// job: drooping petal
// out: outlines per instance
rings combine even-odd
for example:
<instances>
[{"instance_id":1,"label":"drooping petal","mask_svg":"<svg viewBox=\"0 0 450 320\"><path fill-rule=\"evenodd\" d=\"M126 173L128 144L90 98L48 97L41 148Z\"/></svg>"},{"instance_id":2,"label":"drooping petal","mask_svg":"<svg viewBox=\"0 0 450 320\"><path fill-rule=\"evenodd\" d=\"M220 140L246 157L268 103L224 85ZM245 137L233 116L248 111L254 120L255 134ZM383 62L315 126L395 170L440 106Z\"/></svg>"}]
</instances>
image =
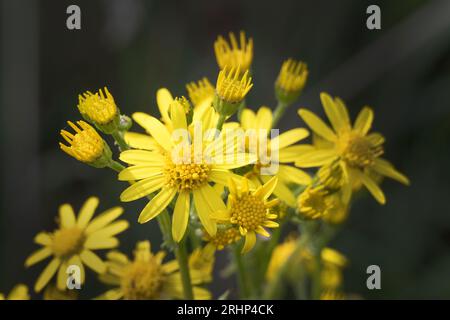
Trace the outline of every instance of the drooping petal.
<instances>
[{"instance_id":1,"label":"drooping petal","mask_svg":"<svg viewBox=\"0 0 450 320\"><path fill-rule=\"evenodd\" d=\"M383 192L375 181L367 175L363 173L358 170L353 170L353 175L354 173L359 180L365 185L368 190L373 196L380 204L385 204L386 201L385 196Z\"/></svg>"},{"instance_id":2,"label":"drooping petal","mask_svg":"<svg viewBox=\"0 0 450 320\"><path fill-rule=\"evenodd\" d=\"M36 292L40 292L47 284L50 280L55 274L62 261L58 258L54 258L51 261L42 272L37 280L35 284L34 289Z\"/></svg>"},{"instance_id":3,"label":"drooping petal","mask_svg":"<svg viewBox=\"0 0 450 320\"><path fill-rule=\"evenodd\" d=\"M166 208L175 196L177 192L176 188L169 187L165 187L146 205L140 214L138 221L140 223L144 223L154 218Z\"/></svg>"},{"instance_id":4,"label":"drooping petal","mask_svg":"<svg viewBox=\"0 0 450 320\"><path fill-rule=\"evenodd\" d=\"M358 132L362 135L366 135L367 133L370 129L371 128L374 115L372 110L371 108L366 106L362 109L358 115L354 125L354 130Z\"/></svg>"},{"instance_id":5,"label":"drooping petal","mask_svg":"<svg viewBox=\"0 0 450 320\"><path fill-rule=\"evenodd\" d=\"M336 141L337 138L334 132L317 116L313 113L305 109L299 109L298 113L300 116L309 127L317 134L325 139L329 141Z\"/></svg>"},{"instance_id":6,"label":"drooping petal","mask_svg":"<svg viewBox=\"0 0 450 320\"><path fill-rule=\"evenodd\" d=\"M410 184L409 179L404 175L396 170L393 165L386 160L381 158L376 158L372 167L374 170L382 175L389 177L403 184L408 185Z\"/></svg>"},{"instance_id":7,"label":"drooping petal","mask_svg":"<svg viewBox=\"0 0 450 320\"><path fill-rule=\"evenodd\" d=\"M254 231L249 231L245 236L245 242L243 247L241 253L244 254L250 251L254 246L256 242L256 235Z\"/></svg>"},{"instance_id":8,"label":"drooping petal","mask_svg":"<svg viewBox=\"0 0 450 320\"><path fill-rule=\"evenodd\" d=\"M136 200L146 196L162 188L166 182L166 178L163 176L157 176L141 180L133 184L122 192L120 196L121 201L128 202Z\"/></svg>"},{"instance_id":9,"label":"drooping petal","mask_svg":"<svg viewBox=\"0 0 450 320\"><path fill-rule=\"evenodd\" d=\"M96 272L100 274L104 273L106 270L106 265L95 253L88 249L86 249L81 252L80 257L82 262L91 269Z\"/></svg>"},{"instance_id":10,"label":"drooping petal","mask_svg":"<svg viewBox=\"0 0 450 320\"><path fill-rule=\"evenodd\" d=\"M99 203L99 199L96 197L90 197L84 204L80 210L80 211L77 222L77 226L80 228L85 228L88 224L94 214L97 207Z\"/></svg>"},{"instance_id":11,"label":"drooping petal","mask_svg":"<svg viewBox=\"0 0 450 320\"><path fill-rule=\"evenodd\" d=\"M175 206L173 216L172 229L172 233L173 239L177 242L181 241L186 231L189 219L190 201L190 194L187 192L181 192L178 196Z\"/></svg>"}]
</instances>

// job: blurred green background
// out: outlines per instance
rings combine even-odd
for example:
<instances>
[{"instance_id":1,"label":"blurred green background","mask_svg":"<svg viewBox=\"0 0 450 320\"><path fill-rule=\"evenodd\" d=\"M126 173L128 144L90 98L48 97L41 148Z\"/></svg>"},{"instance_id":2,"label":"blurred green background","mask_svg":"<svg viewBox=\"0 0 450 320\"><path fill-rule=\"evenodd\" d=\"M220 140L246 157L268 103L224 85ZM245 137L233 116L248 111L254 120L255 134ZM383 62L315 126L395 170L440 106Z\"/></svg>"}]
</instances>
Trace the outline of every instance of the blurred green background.
<instances>
[{"instance_id":1,"label":"blurred green background","mask_svg":"<svg viewBox=\"0 0 450 320\"><path fill-rule=\"evenodd\" d=\"M449 209L450 173L447 168L450 160L450 1L396 0L371 2L359 0L317 1L185 1L181 2L133 0L75 1L49 1L1 0L0 129L1 158L0 217L0 292L8 291L17 282L33 283L44 264L25 270L22 262L36 247L31 240L41 230L53 230L58 205L69 201L77 210L89 195L98 195L101 200L100 210L121 204L118 197L126 184L116 181L115 174L107 170L96 170L75 161L59 150L59 129L66 127L66 120L80 119L76 106L78 93L108 86L123 113L130 114L135 111L156 112L155 91L162 86L170 88L174 95L184 95L186 83L207 76L214 83L218 71L212 46L217 35L244 30L254 39L255 47L253 67L254 86L247 102L253 109L262 105L275 106L273 84L283 59L291 57L308 62L310 75L304 94L279 123L282 130L303 124L296 114L297 107L304 106L322 114L318 93L325 91L345 99L354 118L363 105L371 105L375 111L375 128L387 137L385 156L412 179L409 189L389 180L382 184L388 203L381 207L369 195L358 199L344 228L331 245L345 254L351 262L345 273L345 290L365 298L450 298L450 214ZM126 217L133 225L122 238L122 249L129 254L136 240L151 239L157 244L160 236L156 223L136 224L137 217L145 200L124 204ZM66 7L78 3L82 13L82 30L72 32L66 28ZM366 6L375 3L381 7L382 30L366 29ZM380 265L382 290L369 291L366 287L366 267L372 264ZM231 283L218 277L213 289L216 298ZM224 253L219 256L219 267L227 261ZM101 288L91 287L92 293L99 293Z\"/></svg>"}]
</instances>

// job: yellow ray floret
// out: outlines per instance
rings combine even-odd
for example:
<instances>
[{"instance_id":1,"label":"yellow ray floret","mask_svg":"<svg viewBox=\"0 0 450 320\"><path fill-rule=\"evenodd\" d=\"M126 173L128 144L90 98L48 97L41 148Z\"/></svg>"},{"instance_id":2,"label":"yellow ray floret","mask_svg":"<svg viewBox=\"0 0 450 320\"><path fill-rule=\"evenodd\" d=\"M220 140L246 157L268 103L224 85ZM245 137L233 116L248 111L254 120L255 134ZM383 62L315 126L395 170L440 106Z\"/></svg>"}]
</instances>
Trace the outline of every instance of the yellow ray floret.
<instances>
[{"instance_id":1,"label":"yellow ray floret","mask_svg":"<svg viewBox=\"0 0 450 320\"><path fill-rule=\"evenodd\" d=\"M120 299L131 300L179 299L184 298L180 274L178 264L175 260L164 263L162 262L166 254L163 250L155 254L151 253L151 246L149 241L141 241L136 244L136 248L134 252L134 259L130 260L126 255L116 251L109 252L107 255L107 272L100 276L100 280L107 284L114 285L115 288L107 291L98 299L116 300ZM193 252L189 259L190 275L195 299L208 299L212 296L209 291L199 286L211 280L213 256L204 256L201 249Z\"/></svg>"},{"instance_id":2,"label":"yellow ray floret","mask_svg":"<svg viewBox=\"0 0 450 320\"><path fill-rule=\"evenodd\" d=\"M384 138L380 133L369 133L374 116L371 108L364 106L352 127L347 109L342 100L338 98L334 99L326 93L321 93L322 104L326 114L331 123L332 129L313 113L305 109L298 110L300 116L316 135L325 141L313 149L299 156L296 160L295 164L300 167L317 167L330 164L336 161L340 164L347 185L364 185L379 203L385 204L385 197L383 192L372 177L373 173L392 178L404 184L409 185L408 178L396 170L393 165L381 157L384 152L383 146Z\"/></svg>"},{"instance_id":3,"label":"yellow ray floret","mask_svg":"<svg viewBox=\"0 0 450 320\"><path fill-rule=\"evenodd\" d=\"M214 44L214 48L217 62L221 70L227 66L236 68L241 65L242 71L250 69L253 57L253 38L246 39L245 34L242 30L240 33L239 44L233 32L229 33L230 42L227 42L224 37L220 36L218 38Z\"/></svg>"},{"instance_id":4,"label":"yellow ray floret","mask_svg":"<svg viewBox=\"0 0 450 320\"><path fill-rule=\"evenodd\" d=\"M99 274L105 272L106 268L104 262L92 251L100 249L110 249L116 247L119 242L115 236L128 228L128 222L124 220L114 221L121 215L124 210L120 207L115 207L104 212L93 219L94 213L99 203L98 197L91 197L83 205L77 218L73 209L69 204L63 204L59 209L59 227L55 231L50 233L44 232L39 233L34 239L35 243L40 244L42 248L30 255L25 262L26 267L31 266L51 256L52 258L37 280L34 288L36 292L41 291L57 273L57 289L62 290L66 290L68 273L67 275L68 267L74 265L79 268L80 282L81 286L84 282L84 264Z\"/></svg>"},{"instance_id":5,"label":"yellow ray floret","mask_svg":"<svg viewBox=\"0 0 450 320\"><path fill-rule=\"evenodd\" d=\"M26 285L22 284L18 284L13 288L9 294L5 296L4 294L0 293L0 300L30 300L30 296L29 293L28 288Z\"/></svg>"}]
</instances>

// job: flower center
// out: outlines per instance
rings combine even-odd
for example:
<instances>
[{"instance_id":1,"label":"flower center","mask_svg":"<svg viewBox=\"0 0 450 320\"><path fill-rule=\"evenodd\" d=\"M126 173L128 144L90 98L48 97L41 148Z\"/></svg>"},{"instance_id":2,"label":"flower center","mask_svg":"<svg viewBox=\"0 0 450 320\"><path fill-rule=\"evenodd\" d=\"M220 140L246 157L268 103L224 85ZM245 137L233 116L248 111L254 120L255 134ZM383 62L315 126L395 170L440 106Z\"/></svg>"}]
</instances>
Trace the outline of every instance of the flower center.
<instances>
[{"instance_id":1,"label":"flower center","mask_svg":"<svg viewBox=\"0 0 450 320\"><path fill-rule=\"evenodd\" d=\"M60 229L54 232L53 236L52 247L54 254L59 257L68 257L78 253L82 251L85 238L82 230L77 227L70 228L66 228Z\"/></svg>"},{"instance_id":2,"label":"flower center","mask_svg":"<svg viewBox=\"0 0 450 320\"><path fill-rule=\"evenodd\" d=\"M127 266L123 273L121 285L124 295L125 300L144 300L159 299L161 291L165 278L161 265L153 255L148 260L144 261L138 260Z\"/></svg>"},{"instance_id":3,"label":"flower center","mask_svg":"<svg viewBox=\"0 0 450 320\"><path fill-rule=\"evenodd\" d=\"M338 148L340 149L341 154L343 158L350 166L355 167L363 168L372 165L374 160L378 157L383 154L383 149L381 143L374 143L367 137L354 134L349 134L343 137L343 140Z\"/></svg>"},{"instance_id":4,"label":"flower center","mask_svg":"<svg viewBox=\"0 0 450 320\"><path fill-rule=\"evenodd\" d=\"M210 171L211 170L209 165L204 163L194 163L193 156L190 163L181 163L177 164L173 163L171 159L168 159L164 170L167 178L167 184L171 187L176 187L180 191L184 190L189 191L193 190L207 183Z\"/></svg>"},{"instance_id":5,"label":"flower center","mask_svg":"<svg viewBox=\"0 0 450 320\"><path fill-rule=\"evenodd\" d=\"M240 198L232 205L231 212L231 217L230 221L234 224L238 224L247 230L255 230L262 225L266 218L267 210L262 200L252 195L248 194L249 195L244 195Z\"/></svg>"}]
</instances>

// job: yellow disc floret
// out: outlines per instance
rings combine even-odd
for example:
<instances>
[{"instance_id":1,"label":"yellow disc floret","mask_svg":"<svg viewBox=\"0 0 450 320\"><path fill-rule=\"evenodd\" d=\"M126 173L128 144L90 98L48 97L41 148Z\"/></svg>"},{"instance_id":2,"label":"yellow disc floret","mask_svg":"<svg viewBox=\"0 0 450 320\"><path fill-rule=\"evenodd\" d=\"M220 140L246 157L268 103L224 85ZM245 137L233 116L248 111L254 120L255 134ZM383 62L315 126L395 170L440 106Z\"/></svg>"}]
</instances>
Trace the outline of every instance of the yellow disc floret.
<instances>
[{"instance_id":1,"label":"yellow disc floret","mask_svg":"<svg viewBox=\"0 0 450 320\"><path fill-rule=\"evenodd\" d=\"M94 93L88 91L81 95L79 95L79 101L78 108L81 114L88 120L92 122L100 125L104 125L109 123L114 120L118 113L118 109L116 105L113 97L110 93L106 87L105 87L103 92L101 89L98 92Z\"/></svg>"},{"instance_id":2,"label":"yellow disc floret","mask_svg":"<svg viewBox=\"0 0 450 320\"><path fill-rule=\"evenodd\" d=\"M369 166L371 166L376 158L382 155L384 151L382 146L383 140L382 138L376 138L371 139L370 136L363 136L356 133L350 132L339 139L337 147L342 157L347 164L352 167L363 168Z\"/></svg>"},{"instance_id":3,"label":"yellow disc floret","mask_svg":"<svg viewBox=\"0 0 450 320\"><path fill-rule=\"evenodd\" d=\"M259 198L249 194L243 196L237 201L232 204L231 211L231 217L230 221L234 224L238 224L242 228L247 231L250 230L254 231L260 226L261 226L266 219L267 209L263 201Z\"/></svg>"},{"instance_id":4,"label":"yellow disc floret","mask_svg":"<svg viewBox=\"0 0 450 320\"><path fill-rule=\"evenodd\" d=\"M222 229L218 229L216 235L212 238L209 234L205 233L205 239L219 250L223 249L227 246L237 241L241 238L241 234L237 228L232 227L230 228Z\"/></svg>"},{"instance_id":5,"label":"yellow disc floret","mask_svg":"<svg viewBox=\"0 0 450 320\"><path fill-rule=\"evenodd\" d=\"M308 219L317 219L328 215L331 211L335 209L338 204L337 198L333 195L330 195L323 185L317 186L309 186L302 192L298 198L298 210L301 216Z\"/></svg>"},{"instance_id":6,"label":"yellow disc floret","mask_svg":"<svg viewBox=\"0 0 450 320\"><path fill-rule=\"evenodd\" d=\"M69 147L60 142L60 146L63 151L80 161L91 164L101 158L104 153L106 145L103 140L93 127L83 121L77 121L78 126L68 120L69 126L76 132L73 134L65 130L61 130L61 136L69 143Z\"/></svg>"},{"instance_id":7,"label":"yellow disc floret","mask_svg":"<svg viewBox=\"0 0 450 320\"><path fill-rule=\"evenodd\" d=\"M207 183L211 169L209 164L203 163L194 163L194 161L187 163L175 163L169 158L168 158L165 165L164 172L167 179L167 185L172 187L176 187L180 191L191 191Z\"/></svg>"},{"instance_id":8,"label":"yellow disc floret","mask_svg":"<svg viewBox=\"0 0 450 320\"><path fill-rule=\"evenodd\" d=\"M85 237L82 230L77 227L73 227L69 228L63 228L55 231L53 234L52 248L55 256L60 257L69 257L75 254L79 254L83 248Z\"/></svg>"},{"instance_id":9,"label":"yellow disc floret","mask_svg":"<svg viewBox=\"0 0 450 320\"><path fill-rule=\"evenodd\" d=\"M220 69L224 69L226 66L238 68L236 67L241 66L243 71L250 69L253 57L253 38L246 39L245 34L242 30L240 33L240 41L239 45L236 36L232 32L229 34L230 42L228 42L220 35L214 44L215 53L218 65L219 65Z\"/></svg>"}]
</instances>

